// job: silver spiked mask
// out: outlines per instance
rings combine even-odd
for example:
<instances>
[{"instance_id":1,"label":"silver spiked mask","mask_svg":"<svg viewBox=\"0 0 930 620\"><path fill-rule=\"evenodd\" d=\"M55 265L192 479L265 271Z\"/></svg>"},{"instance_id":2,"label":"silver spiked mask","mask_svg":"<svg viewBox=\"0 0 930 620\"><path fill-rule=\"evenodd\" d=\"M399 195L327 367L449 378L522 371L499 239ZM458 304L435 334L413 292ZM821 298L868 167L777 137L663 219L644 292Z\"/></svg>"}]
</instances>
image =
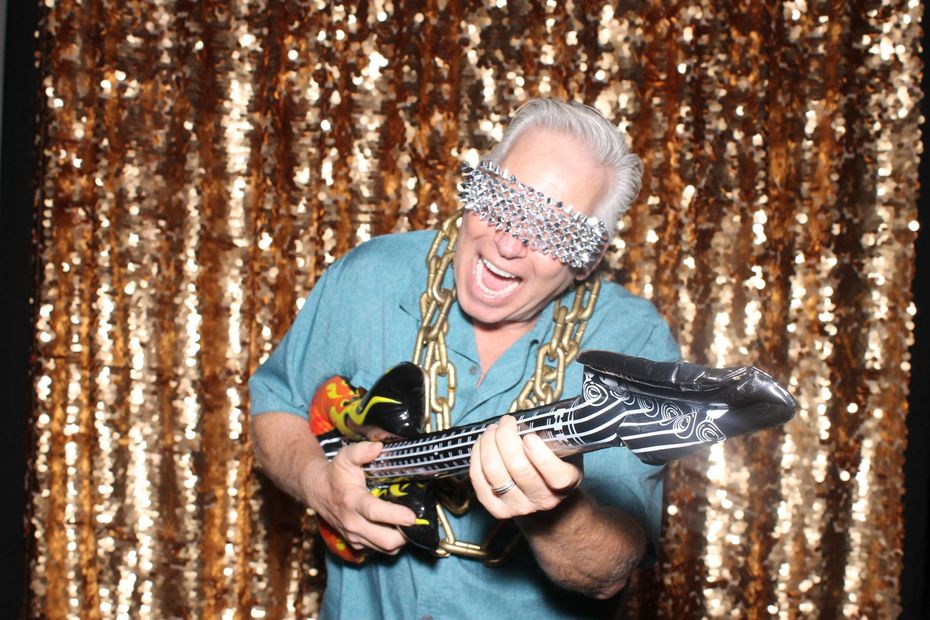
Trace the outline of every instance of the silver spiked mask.
<instances>
[{"instance_id":1,"label":"silver spiked mask","mask_svg":"<svg viewBox=\"0 0 930 620\"><path fill-rule=\"evenodd\" d=\"M546 254L576 270L584 270L594 265L608 241L607 225L593 217L586 216L524 184L492 162L485 160L476 168L462 164L463 178L459 195L464 209L473 212L490 225L511 235L528 247Z\"/></svg>"}]
</instances>

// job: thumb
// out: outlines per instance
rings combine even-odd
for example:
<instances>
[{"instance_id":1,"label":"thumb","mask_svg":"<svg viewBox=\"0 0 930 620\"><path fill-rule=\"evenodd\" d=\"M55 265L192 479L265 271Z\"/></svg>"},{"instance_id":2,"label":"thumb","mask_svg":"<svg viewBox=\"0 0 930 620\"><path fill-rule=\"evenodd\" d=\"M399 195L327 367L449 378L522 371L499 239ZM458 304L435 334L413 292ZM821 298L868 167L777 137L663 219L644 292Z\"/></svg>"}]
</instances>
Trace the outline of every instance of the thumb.
<instances>
[{"instance_id":1,"label":"thumb","mask_svg":"<svg viewBox=\"0 0 930 620\"><path fill-rule=\"evenodd\" d=\"M367 464L376 458L381 451L383 446L382 442L372 442L364 441L350 445L343 450L347 459L351 464L359 466Z\"/></svg>"}]
</instances>

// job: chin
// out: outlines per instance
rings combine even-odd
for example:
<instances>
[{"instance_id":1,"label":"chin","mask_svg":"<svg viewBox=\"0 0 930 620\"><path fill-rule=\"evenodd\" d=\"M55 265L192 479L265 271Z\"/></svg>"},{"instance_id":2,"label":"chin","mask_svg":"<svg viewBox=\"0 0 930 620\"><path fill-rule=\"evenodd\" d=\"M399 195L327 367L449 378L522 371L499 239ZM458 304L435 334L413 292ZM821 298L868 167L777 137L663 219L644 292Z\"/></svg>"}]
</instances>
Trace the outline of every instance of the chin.
<instances>
[{"instance_id":1,"label":"chin","mask_svg":"<svg viewBox=\"0 0 930 620\"><path fill-rule=\"evenodd\" d=\"M459 293L459 304L466 315L473 321L483 325L494 325L505 321L507 317L507 309L503 307L497 307L486 304L478 300L469 292L463 295Z\"/></svg>"}]
</instances>

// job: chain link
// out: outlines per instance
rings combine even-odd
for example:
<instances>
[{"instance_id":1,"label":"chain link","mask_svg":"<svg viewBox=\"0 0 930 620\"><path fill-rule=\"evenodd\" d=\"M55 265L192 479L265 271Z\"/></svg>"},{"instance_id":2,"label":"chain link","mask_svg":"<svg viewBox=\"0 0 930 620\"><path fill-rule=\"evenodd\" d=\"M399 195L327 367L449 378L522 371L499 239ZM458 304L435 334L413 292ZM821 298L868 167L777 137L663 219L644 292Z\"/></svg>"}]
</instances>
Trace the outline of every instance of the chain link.
<instances>
[{"instance_id":1,"label":"chain link","mask_svg":"<svg viewBox=\"0 0 930 620\"><path fill-rule=\"evenodd\" d=\"M455 298L455 289L442 287L442 283L453 259L458 230L463 215L459 212L444 221L433 242L426 258L428 272L426 288L419 301L422 322L416 337L413 359L427 374L426 399L430 412L424 424L424 432L443 430L451 428L451 412L455 406L456 374L454 365L449 362L446 341L449 309ZM537 354L534 372L510 407L509 412L536 407L553 402L560 397L563 389L565 368L577 355L600 289L600 279L596 276L587 279L576 286L571 309L557 302L553 314L553 333L549 341L541 345ZM504 546L502 553L494 554L489 549L493 536L480 545L457 540L441 505L437 505L444 537L437 552L442 557L453 554L480 559L491 565L499 564L515 545L514 540ZM445 396L440 393L443 380L446 385Z\"/></svg>"},{"instance_id":2,"label":"chain link","mask_svg":"<svg viewBox=\"0 0 930 620\"><path fill-rule=\"evenodd\" d=\"M422 321L416 337L413 359L427 374L427 401L431 412L425 421L424 432L444 430L451 426L451 413L455 403L456 377L454 365L449 363L445 339L448 331L448 312L455 298L455 290L442 287L443 280L454 257L454 250L461 213L447 219L438 231L427 256L428 273L426 290L422 293L419 302ZM447 387L446 396L441 396L438 389L443 378Z\"/></svg>"},{"instance_id":3,"label":"chain link","mask_svg":"<svg viewBox=\"0 0 930 620\"><path fill-rule=\"evenodd\" d=\"M542 344L538 350L534 374L524 387L510 408L510 412L536 407L553 402L560 397L564 386L565 367L577 357L588 321L593 311L600 289L600 279L594 276L576 286L574 299L570 310L560 303L556 305L553 314L553 333L548 343Z\"/></svg>"}]
</instances>

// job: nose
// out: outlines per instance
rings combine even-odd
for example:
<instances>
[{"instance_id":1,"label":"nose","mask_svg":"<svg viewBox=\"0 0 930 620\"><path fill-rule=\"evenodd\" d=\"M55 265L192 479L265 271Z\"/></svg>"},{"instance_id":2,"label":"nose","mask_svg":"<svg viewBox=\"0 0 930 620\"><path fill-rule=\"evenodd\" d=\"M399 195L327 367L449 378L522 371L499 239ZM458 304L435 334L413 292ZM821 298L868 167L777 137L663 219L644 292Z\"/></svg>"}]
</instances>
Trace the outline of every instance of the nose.
<instances>
[{"instance_id":1,"label":"nose","mask_svg":"<svg viewBox=\"0 0 930 620\"><path fill-rule=\"evenodd\" d=\"M496 231L494 237L494 242L500 256L507 259L521 258L527 255L529 251L528 247L521 241L510 234L502 231Z\"/></svg>"}]
</instances>

